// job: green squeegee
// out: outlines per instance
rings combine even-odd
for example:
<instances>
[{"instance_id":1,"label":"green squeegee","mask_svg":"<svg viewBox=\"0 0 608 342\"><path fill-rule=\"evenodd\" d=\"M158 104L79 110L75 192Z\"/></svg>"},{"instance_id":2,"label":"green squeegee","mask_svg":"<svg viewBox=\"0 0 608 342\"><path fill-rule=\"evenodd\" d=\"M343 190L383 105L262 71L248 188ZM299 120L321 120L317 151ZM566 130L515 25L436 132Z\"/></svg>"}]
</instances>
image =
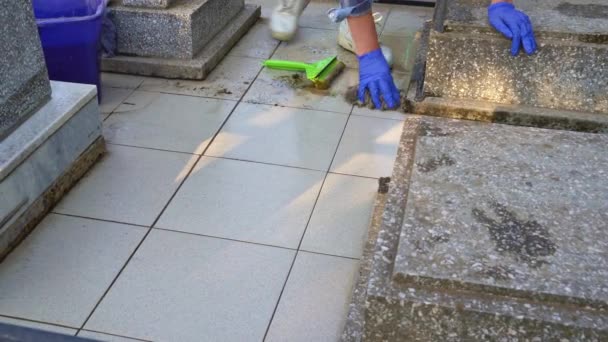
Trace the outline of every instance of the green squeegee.
<instances>
[{"instance_id":1,"label":"green squeegee","mask_svg":"<svg viewBox=\"0 0 608 342\"><path fill-rule=\"evenodd\" d=\"M266 60L263 65L271 69L275 69L305 72L307 79L311 80L317 89L328 89L331 82L345 67L344 63L338 60L336 55L314 63L307 63L294 61L278 60Z\"/></svg>"}]
</instances>

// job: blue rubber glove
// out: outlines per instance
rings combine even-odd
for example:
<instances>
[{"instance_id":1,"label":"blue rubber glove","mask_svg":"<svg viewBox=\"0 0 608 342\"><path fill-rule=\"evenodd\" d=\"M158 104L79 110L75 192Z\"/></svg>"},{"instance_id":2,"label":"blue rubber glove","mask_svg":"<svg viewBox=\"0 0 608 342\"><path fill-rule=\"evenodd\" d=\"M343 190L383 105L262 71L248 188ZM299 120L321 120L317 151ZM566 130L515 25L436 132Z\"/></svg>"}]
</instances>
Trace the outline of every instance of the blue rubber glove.
<instances>
[{"instance_id":1,"label":"blue rubber glove","mask_svg":"<svg viewBox=\"0 0 608 342\"><path fill-rule=\"evenodd\" d=\"M365 94L368 90L373 103L376 109L382 109L382 99L388 108L391 109L397 108L400 103L400 94L394 82L390 68L380 48L357 57L359 60L359 82L358 97L360 102L365 103Z\"/></svg>"},{"instance_id":2,"label":"blue rubber glove","mask_svg":"<svg viewBox=\"0 0 608 342\"><path fill-rule=\"evenodd\" d=\"M528 16L524 13L516 9L513 4L505 2L492 4L488 9L488 15L490 24L498 31L508 38L512 40L511 53L514 57L519 53L522 43L525 51L529 56L537 50L537 46L531 22Z\"/></svg>"}]
</instances>

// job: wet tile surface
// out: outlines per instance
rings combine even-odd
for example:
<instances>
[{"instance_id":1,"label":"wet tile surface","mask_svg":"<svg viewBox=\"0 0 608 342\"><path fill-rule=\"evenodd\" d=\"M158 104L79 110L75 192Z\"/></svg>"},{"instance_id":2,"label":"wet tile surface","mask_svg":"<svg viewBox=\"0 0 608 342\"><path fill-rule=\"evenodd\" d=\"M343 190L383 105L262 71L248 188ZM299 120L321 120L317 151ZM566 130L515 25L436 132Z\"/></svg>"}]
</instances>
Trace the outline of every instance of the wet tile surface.
<instances>
[{"instance_id":1,"label":"wet tile surface","mask_svg":"<svg viewBox=\"0 0 608 342\"><path fill-rule=\"evenodd\" d=\"M297 248L321 186L324 174L321 172L239 161L204 157L197 165L192 173L156 225L161 228L284 247Z\"/></svg>"},{"instance_id":2,"label":"wet tile surface","mask_svg":"<svg viewBox=\"0 0 608 342\"><path fill-rule=\"evenodd\" d=\"M358 261L349 259L299 252L268 333L266 341L325 341L330 342L339 340L346 317L354 277L358 267Z\"/></svg>"},{"instance_id":3,"label":"wet tile surface","mask_svg":"<svg viewBox=\"0 0 608 342\"><path fill-rule=\"evenodd\" d=\"M195 156L185 154L152 150L130 147L110 145L108 154L83 178L55 208L55 212L73 215L144 225L151 225L159 214L174 191L190 169Z\"/></svg>"},{"instance_id":4,"label":"wet tile surface","mask_svg":"<svg viewBox=\"0 0 608 342\"><path fill-rule=\"evenodd\" d=\"M344 114L255 104L242 103L235 111L205 155L255 161L327 171L346 123L348 116Z\"/></svg>"},{"instance_id":5,"label":"wet tile surface","mask_svg":"<svg viewBox=\"0 0 608 342\"><path fill-rule=\"evenodd\" d=\"M393 166L397 151L403 124L401 121L359 116L351 116L348 123L343 137L331 167L332 172L376 178L391 176Z\"/></svg>"},{"instance_id":6,"label":"wet tile surface","mask_svg":"<svg viewBox=\"0 0 608 342\"><path fill-rule=\"evenodd\" d=\"M349 114L352 108L352 104L348 103L343 97L344 93L349 86L356 85L358 81L358 75L357 71L350 69L345 69L334 81L329 90L319 90L302 87L305 82L300 74L288 71L265 69L260 74L246 95L244 101L254 103L274 105L336 112Z\"/></svg>"},{"instance_id":7,"label":"wet tile surface","mask_svg":"<svg viewBox=\"0 0 608 342\"><path fill-rule=\"evenodd\" d=\"M259 23L252 27L249 31L232 49L228 56L249 57L263 59L268 59L274 52L280 42L271 37L269 26Z\"/></svg>"},{"instance_id":8,"label":"wet tile surface","mask_svg":"<svg viewBox=\"0 0 608 342\"><path fill-rule=\"evenodd\" d=\"M101 92L100 112L103 114L108 114L112 112L132 93L133 89L129 89L106 87L102 87Z\"/></svg>"},{"instance_id":9,"label":"wet tile surface","mask_svg":"<svg viewBox=\"0 0 608 342\"><path fill-rule=\"evenodd\" d=\"M231 111L236 106L236 102L232 101L159 93L136 91L117 108L113 114L104 124L104 135L108 142L119 144L198 154L202 153Z\"/></svg>"},{"instance_id":10,"label":"wet tile surface","mask_svg":"<svg viewBox=\"0 0 608 342\"><path fill-rule=\"evenodd\" d=\"M378 182L374 179L342 175L328 174L302 243L301 250L354 258L360 258L363 250L363 244L366 238L378 186Z\"/></svg>"}]
</instances>

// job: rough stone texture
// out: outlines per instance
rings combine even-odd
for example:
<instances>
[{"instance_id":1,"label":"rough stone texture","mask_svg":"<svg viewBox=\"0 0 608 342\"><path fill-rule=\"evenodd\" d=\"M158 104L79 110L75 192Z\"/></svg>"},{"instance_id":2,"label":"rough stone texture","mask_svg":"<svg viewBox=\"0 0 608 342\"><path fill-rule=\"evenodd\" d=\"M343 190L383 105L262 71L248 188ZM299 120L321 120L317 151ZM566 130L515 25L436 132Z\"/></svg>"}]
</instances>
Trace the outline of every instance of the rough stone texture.
<instances>
[{"instance_id":1,"label":"rough stone texture","mask_svg":"<svg viewBox=\"0 0 608 342\"><path fill-rule=\"evenodd\" d=\"M471 34L448 32L442 33L432 32L430 37L424 90L427 96L472 99L508 104L522 104L540 107L599 113L608 113L608 44L589 44L570 40L545 38L540 40L538 53L532 56L520 56L514 59L509 53L511 42L493 34L471 36Z\"/></svg>"},{"instance_id":2,"label":"rough stone texture","mask_svg":"<svg viewBox=\"0 0 608 342\"><path fill-rule=\"evenodd\" d=\"M244 0L189 0L182 1L167 9L140 8L125 6L120 2L110 6L110 17L116 26L117 36L117 54L135 56L186 59L191 59L219 32L241 11L244 5Z\"/></svg>"},{"instance_id":3,"label":"rough stone texture","mask_svg":"<svg viewBox=\"0 0 608 342\"><path fill-rule=\"evenodd\" d=\"M593 42L593 37L600 42L605 39L608 32L608 3L604 0L520 0L515 2L517 8L525 12L531 19L536 31L542 35L549 33L552 35L559 34L566 36L585 37L587 42ZM487 5L490 1L480 0L449 0L447 8L447 12L445 16L445 23L448 31L460 29L469 31L472 25L480 30L494 31L487 23Z\"/></svg>"},{"instance_id":4,"label":"rough stone texture","mask_svg":"<svg viewBox=\"0 0 608 342\"><path fill-rule=\"evenodd\" d=\"M14 244L30 231L38 220L54 205L60 196L57 189L69 188L67 178L60 178L80 166L75 163L88 147L101 137L101 124L95 86L58 82L52 82L53 98L12 133L0 146L0 221L0 256L5 255Z\"/></svg>"},{"instance_id":5,"label":"rough stone texture","mask_svg":"<svg viewBox=\"0 0 608 342\"><path fill-rule=\"evenodd\" d=\"M488 122L501 123L513 125L567 130L596 133L608 133L608 116L600 113L594 113L576 112L522 105L499 104L485 101L435 97L427 97L418 102L415 88L410 90L403 102L403 112L434 116Z\"/></svg>"},{"instance_id":6,"label":"rough stone texture","mask_svg":"<svg viewBox=\"0 0 608 342\"><path fill-rule=\"evenodd\" d=\"M0 0L0 45L1 49L0 58L0 142L4 139L9 133L39 107L47 101L51 92L48 75L33 13L31 1Z\"/></svg>"},{"instance_id":7,"label":"rough stone texture","mask_svg":"<svg viewBox=\"0 0 608 342\"><path fill-rule=\"evenodd\" d=\"M367 256L362 265L372 262L365 288L364 314L352 315L357 321L348 323L346 327L363 326L363 332L359 338L366 341L424 341L515 340L540 341L565 339L569 341L602 341L608 339L607 270L608 216L608 155L602 152L608 141L607 135L530 128L425 117L409 117L406 122L379 233L371 256ZM358 341L355 337L346 330L344 341Z\"/></svg>"},{"instance_id":8,"label":"rough stone texture","mask_svg":"<svg viewBox=\"0 0 608 342\"><path fill-rule=\"evenodd\" d=\"M260 15L260 6L254 5L245 5L240 12L192 59L187 60L179 59L124 56L118 56L111 58L102 58L102 67L103 71L162 77L168 78L191 79L204 79L257 20Z\"/></svg>"},{"instance_id":9,"label":"rough stone texture","mask_svg":"<svg viewBox=\"0 0 608 342\"><path fill-rule=\"evenodd\" d=\"M176 0L123 0L123 5L125 6L134 7L157 8L167 8L171 6L175 1Z\"/></svg>"},{"instance_id":10,"label":"rough stone texture","mask_svg":"<svg viewBox=\"0 0 608 342\"><path fill-rule=\"evenodd\" d=\"M382 178L374 205L371 222L360 265L359 270L353 291L346 324L341 339L342 341L357 342L362 341L365 318L365 307L367 291L366 291L372 264L372 258L376 242L382 221L382 216L386 202L388 190L390 185L388 183L382 184ZM385 181L390 179L384 178Z\"/></svg>"},{"instance_id":11,"label":"rough stone texture","mask_svg":"<svg viewBox=\"0 0 608 342\"><path fill-rule=\"evenodd\" d=\"M603 0L525 0L517 1L516 6L530 15L540 48L534 56L526 56L523 52L516 58L509 56L510 41L497 32L487 23L487 1L477 0L443 0L436 10L434 28L430 35L424 75L424 94L430 97L438 97L484 101L503 104L519 104L546 108L593 113L608 113L608 16L608 4ZM422 100L422 94L418 94L417 101Z\"/></svg>"}]
</instances>

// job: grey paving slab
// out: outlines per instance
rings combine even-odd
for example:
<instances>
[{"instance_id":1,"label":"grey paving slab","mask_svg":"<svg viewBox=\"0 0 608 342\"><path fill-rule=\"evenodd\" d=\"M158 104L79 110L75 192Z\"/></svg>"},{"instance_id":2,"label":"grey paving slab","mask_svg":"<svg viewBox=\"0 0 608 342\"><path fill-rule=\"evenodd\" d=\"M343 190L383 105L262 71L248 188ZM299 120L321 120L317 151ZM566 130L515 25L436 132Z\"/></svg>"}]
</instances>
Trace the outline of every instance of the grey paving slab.
<instances>
[{"instance_id":1,"label":"grey paving slab","mask_svg":"<svg viewBox=\"0 0 608 342\"><path fill-rule=\"evenodd\" d=\"M244 96L243 100L250 103L265 104L317 110L338 112L347 114L351 112L352 104L346 101L343 96L347 89L352 86L357 84L358 80L358 73L355 69L346 68L333 82L329 90L318 90L310 87L311 85L303 79L301 74L288 71L274 70L264 68L257 77L251 87Z\"/></svg>"},{"instance_id":2,"label":"grey paving slab","mask_svg":"<svg viewBox=\"0 0 608 342\"><path fill-rule=\"evenodd\" d=\"M401 121L359 116L351 116L348 123L330 170L338 173L376 178L390 176L398 148L399 139L403 124Z\"/></svg>"},{"instance_id":3,"label":"grey paving slab","mask_svg":"<svg viewBox=\"0 0 608 342\"><path fill-rule=\"evenodd\" d=\"M377 188L377 181L373 179L343 175L329 174L326 179L300 248L307 251L355 258L362 257L363 246L367 235Z\"/></svg>"},{"instance_id":4,"label":"grey paving slab","mask_svg":"<svg viewBox=\"0 0 608 342\"><path fill-rule=\"evenodd\" d=\"M10 254L0 266L0 314L79 328L88 316L145 234L145 229L130 226L51 214L47 216L37 229Z\"/></svg>"},{"instance_id":5,"label":"grey paving slab","mask_svg":"<svg viewBox=\"0 0 608 342\"><path fill-rule=\"evenodd\" d=\"M199 162L157 223L157 227L193 233L292 248L297 248L311 213L324 176L323 172L208 157L203 157Z\"/></svg>"},{"instance_id":6,"label":"grey paving slab","mask_svg":"<svg viewBox=\"0 0 608 342\"><path fill-rule=\"evenodd\" d=\"M228 55L231 56L248 57L264 59L268 59L274 52L280 42L272 38L268 25L259 23L252 26L248 33L242 37L238 43L231 49Z\"/></svg>"},{"instance_id":7,"label":"grey paving slab","mask_svg":"<svg viewBox=\"0 0 608 342\"><path fill-rule=\"evenodd\" d=\"M123 74L104 72L102 72L100 78L101 76L101 83L103 87L123 88L128 89L136 89L144 81L144 77L140 76Z\"/></svg>"},{"instance_id":8,"label":"grey paving slab","mask_svg":"<svg viewBox=\"0 0 608 342\"><path fill-rule=\"evenodd\" d=\"M157 78L146 78L138 90L159 92L216 98L232 100L240 100L243 95L254 81L262 66L263 60L245 57L238 57L228 56L212 71L204 81L186 80L177 80Z\"/></svg>"},{"instance_id":9,"label":"grey paving slab","mask_svg":"<svg viewBox=\"0 0 608 342\"><path fill-rule=\"evenodd\" d=\"M202 153L237 103L233 101L148 92L136 91L125 100L104 123L104 135L108 142L126 145L198 154Z\"/></svg>"},{"instance_id":10,"label":"grey paving slab","mask_svg":"<svg viewBox=\"0 0 608 342\"><path fill-rule=\"evenodd\" d=\"M101 96L100 109L101 113L108 114L112 113L133 91L133 89L125 88L103 87L101 91Z\"/></svg>"},{"instance_id":11,"label":"grey paving slab","mask_svg":"<svg viewBox=\"0 0 608 342\"><path fill-rule=\"evenodd\" d=\"M150 340L200 341L203 336L206 341L261 341L264 335L294 256L294 252L283 249L172 232L153 230L84 328Z\"/></svg>"},{"instance_id":12,"label":"grey paving slab","mask_svg":"<svg viewBox=\"0 0 608 342\"><path fill-rule=\"evenodd\" d=\"M352 287L359 262L354 260L303 252L299 252L280 301L265 341L325 341L329 342L338 340L343 329Z\"/></svg>"},{"instance_id":13,"label":"grey paving slab","mask_svg":"<svg viewBox=\"0 0 608 342\"><path fill-rule=\"evenodd\" d=\"M54 212L142 225L151 225L164 207L180 183L187 174L196 160L196 156L185 154L114 145L109 145L107 155L70 192L55 208Z\"/></svg>"},{"instance_id":14,"label":"grey paving slab","mask_svg":"<svg viewBox=\"0 0 608 342\"><path fill-rule=\"evenodd\" d=\"M245 103L241 103L224 126L205 155L231 158L327 171L329 167L348 118L346 114L314 111L310 110Z\"/></svg>"}]
</instances>

